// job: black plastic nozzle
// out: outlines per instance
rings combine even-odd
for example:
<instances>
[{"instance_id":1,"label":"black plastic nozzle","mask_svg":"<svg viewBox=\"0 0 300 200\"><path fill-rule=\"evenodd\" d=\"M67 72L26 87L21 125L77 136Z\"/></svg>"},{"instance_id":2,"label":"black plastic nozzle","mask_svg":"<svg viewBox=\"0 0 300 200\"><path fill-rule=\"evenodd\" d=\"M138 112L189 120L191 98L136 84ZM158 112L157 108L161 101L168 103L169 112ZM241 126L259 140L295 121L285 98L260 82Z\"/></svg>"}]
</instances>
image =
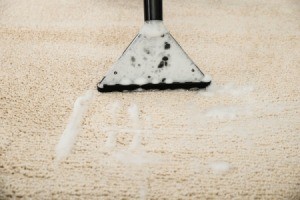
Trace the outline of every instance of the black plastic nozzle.
<instances>
[{"instance_id":1,"label":"black plastic nozzle","mask_svg":"<svg viewBox=\"0 0 300 200\"><path fill-rule=\"evenodd\" d=\"M144 0L144 17L145 21L156 20L163 20L163 5L162 1L164 0Z\"/></svg>"}]
</instances>

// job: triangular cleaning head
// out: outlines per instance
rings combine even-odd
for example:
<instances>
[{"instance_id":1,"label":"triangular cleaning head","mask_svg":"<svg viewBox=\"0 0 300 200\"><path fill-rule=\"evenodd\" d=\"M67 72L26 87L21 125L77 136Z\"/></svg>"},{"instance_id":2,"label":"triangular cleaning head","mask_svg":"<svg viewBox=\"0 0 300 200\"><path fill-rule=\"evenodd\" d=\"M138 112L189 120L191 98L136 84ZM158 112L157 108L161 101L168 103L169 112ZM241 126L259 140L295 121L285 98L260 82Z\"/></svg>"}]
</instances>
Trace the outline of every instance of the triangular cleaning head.
<instances>
[{"instance_id":1,"label":"triangular cleaning head","mask_svg":"<svg viewBox=\"0 0 300 200\"><path fill-rule=\"evenodd\" d=\"M112 68L98 85L98 90L101 92L127 91L147 89L157 89L161 90L168 89L181 89L204 88L211 84L210 78L206 77L188 56L168 31L161 20L146 20L146 21L139 33ZM146 0L157 2L162 0Z\"/></svg>"}]
</instances>

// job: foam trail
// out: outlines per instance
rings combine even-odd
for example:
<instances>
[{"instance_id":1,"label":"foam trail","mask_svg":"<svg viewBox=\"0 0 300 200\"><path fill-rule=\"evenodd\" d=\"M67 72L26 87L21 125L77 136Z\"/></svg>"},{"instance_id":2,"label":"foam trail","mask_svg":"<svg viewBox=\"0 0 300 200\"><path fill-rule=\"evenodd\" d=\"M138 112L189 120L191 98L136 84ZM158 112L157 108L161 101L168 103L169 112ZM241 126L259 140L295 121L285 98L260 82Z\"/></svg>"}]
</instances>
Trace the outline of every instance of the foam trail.
<instances>
[{"instance_id":1,"label":"foam trail","mask_svg":"<svg viewBox=\"0 0 300 200\"><path fill-rule=\"evenodd\" d=\"M205 111L205 113L204 113L206 117L214 118L223 120L225 119L229 119L231 120L243 115L251 115L252 113L251 109L247 106L246 107L228 106L219 106L212 108Z\"/></svg>"},{"instance_id":2,"label":"foam trail","mask_svg":"<svg viewBox=\"0 0 300 200\"><path fill-rule=\"evenodd\" d=\"M110 105L109 106L109 111L112 116L114 121L116 121L116 115L120 108L121 104L119 101L116 101Z\"/></svg>"},{"instance_id":3,"label":"foam trail","mask_svg":"<svg viewBox=\"0 0 300 200\"><path fill-rule=\"evenodd\" d=\"M113 131L109 132L105 145L107 146L105 147L112 148L116 146L117 134L118 136L117 132Z\"/></svg>"},{"instance_id":4,"label":"foam trail","mask_svg":"<svg viewBox=\"0 0 300 200\"><path fill-rule=\"evenodd\" d=\"M57 160L61 160L67 157L70 153L75 142L77 136L80 131L81 127L81 123L84 116L88 108L89 103L90 101L93 97L93 92L92 90L88 90L83 96L78 97L74 104L74 107L68 123L56 147L56 158Z\"/></svg>"},{"instance_id":5,"label":"foam trail","mask_svg":"<svg viewBox=\"0 0 300 200\"><path fill-rule=\"evenodd\" d=\"M231 167L229 163L222 161L218 161L210 163L210 165L209 165L211 169L212 169L214 173L223 173L228 171Z\"/></svg>"},{"instance_id":6,"label":"foam trail","mask_svg":"<svg viewBox=\"0 0 300 200\"><path fill-rule=\"evenodd\" d=\"M150 129L131 129L127 128L129 129L119 128L107 128L104 127L100 128L104 131L111 132L111 131L122 132L128 133L129 132L134 133L139 132L150 133L148 134L152 133L152 129L148 128Z\"/></svg>"},{"instance_id":7,"label":"foam trail","mask_svg":"<svg viewBox=\"0 0 300 200\"><path fill-rule=\"evenodd\" d=\"M150 137L152 137L151 135L153 134L152 119L152 117L150 116L146 116L145 119L145 129L141 130L141 133L144 133L145 136L147 133L148 137L150 134Z\"/></svg>"},{"instance_id":8,"label":"foam trail","mask_svg":"<svg viewBox=\"0 0 300 200\"><path fill-rule=\"evenodd\" d=\"M118 161L124 164L129 165L137 165L139 166L148 164L152 164L161 162L161 158L155 155L147 153L146 151L142 150L135 151L133 150L123 150L113 154L113 157Z\"/></svg>"},{"instance_id":9,"label":"foam trail","mask_svg":"<svg viewBox=\"0 0 300 200\"><path fill-rule=\"evenodd\" d=\"M254 90L254 87L252 85L242 86L235 85L234 83L229 83L222 86L218 86L214 84L212 84L204 91L200 91L199 94L203 96L210 97L212 97L218 95L224 95L238 96L242 96L246 95L250 93Z\"/></svg>"},{"instance_id":10,"label":"foam trail","mask_svg":"<svg viewBox=\"0 0 300 200\"><path fill-rule=\"evenodd\" d=\"M139 109L137 105L135 104L133 104L129 107L128 112L129 116L132 122L133 126L134 129L138 130L140 129L139 118ZM129 148L132 150L138 148L138 147L140 144L142 139L141 132L142 131L137 131L135 134L133 139L131 143Z\"/></svg>"},{"instance_id":11,"label":"foam trail","mask_svg":"<svg viewBox=\"0 0 300 200\"><path fill-rule=\"evenodd\" d=\"M111 148L116 146L117 135L118 135L116 130L110 130L108 136L107 140L105 145L107 146L105 147ZM119 110L121 105L120 102L116 101L111 105L110 104L109 111L110 112L113 119L113 124L116 125L116 119L117 113Z\"/></svg>"},{"instance_id":12,"label":"foam trail","mask_svg":"<svg viewBox=\"0 0 300 200\"><path fill-rule=\"evenodd\" d=\"M148 186L148 181L146 178L146 181L145 181L140 184L140 188L139 192L140 198L141 200L145 200L147 199L148 191L149 190L147 184Z\"/></svg>"}]
</instances>

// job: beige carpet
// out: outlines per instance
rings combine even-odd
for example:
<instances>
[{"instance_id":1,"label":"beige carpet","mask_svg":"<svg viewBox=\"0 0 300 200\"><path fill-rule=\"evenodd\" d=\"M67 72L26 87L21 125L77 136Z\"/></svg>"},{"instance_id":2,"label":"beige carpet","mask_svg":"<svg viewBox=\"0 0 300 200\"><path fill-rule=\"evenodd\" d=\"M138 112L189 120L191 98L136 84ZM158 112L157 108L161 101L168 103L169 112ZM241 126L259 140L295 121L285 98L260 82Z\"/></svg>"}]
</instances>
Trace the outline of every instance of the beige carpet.
<instances>
[{"instance_id":1,"label":"beige carpet","mask_svg":"<svg viewBox=\"0 0 300 200\"><path fill-rule=\"evenodd\" d=\"M300 2L295 0L165 0L165 24L177 40L202 70L213 77L214 85L206 92L177 91L112 94L98 94L95 89L97 83L134 37L143 23L143 13L142 0L85 0L0 0L0 7L0 166L0 199L300 199L300 89L299 85L300 71ZM55 149L72 113L74 101L90 89L94 89L94 96L83 116L81 130L68 157L58 162ZM140 110L136 126L128 117L128 107L133 115Z\"/></svg>"}]
</instances>

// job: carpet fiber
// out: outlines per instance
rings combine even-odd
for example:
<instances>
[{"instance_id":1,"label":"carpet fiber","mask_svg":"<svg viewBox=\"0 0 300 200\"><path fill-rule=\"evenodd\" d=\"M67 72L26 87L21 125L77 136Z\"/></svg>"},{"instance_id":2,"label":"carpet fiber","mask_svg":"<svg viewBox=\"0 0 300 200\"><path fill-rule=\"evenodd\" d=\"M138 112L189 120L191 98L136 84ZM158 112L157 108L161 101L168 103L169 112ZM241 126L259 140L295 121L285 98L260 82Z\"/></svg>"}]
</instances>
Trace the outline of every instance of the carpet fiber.
<instances>
[{"instance_id":1,"label":"carpet fiber","mask_svg":"<svg viewBox=\"0 0 300 200\"><path fill-rule=\"evenodd\" d=\"M177 91L101 94L96 91L96 85L138 32L143 23L143 0L52 0L0 0L0 199L219 199L300 199L300 89L299 85L300 71L300 5L298 0L187 0L170 0L164 2L164 13L165 25L202 71L212 76L214 85L206 91ZM73 105L77 98L88 90L94 94L76 127L78 133L71 151L66 158L58 161L55 149L69 121L76 117L76 111L72 119Z\"/></svg>"}]
</instances>

